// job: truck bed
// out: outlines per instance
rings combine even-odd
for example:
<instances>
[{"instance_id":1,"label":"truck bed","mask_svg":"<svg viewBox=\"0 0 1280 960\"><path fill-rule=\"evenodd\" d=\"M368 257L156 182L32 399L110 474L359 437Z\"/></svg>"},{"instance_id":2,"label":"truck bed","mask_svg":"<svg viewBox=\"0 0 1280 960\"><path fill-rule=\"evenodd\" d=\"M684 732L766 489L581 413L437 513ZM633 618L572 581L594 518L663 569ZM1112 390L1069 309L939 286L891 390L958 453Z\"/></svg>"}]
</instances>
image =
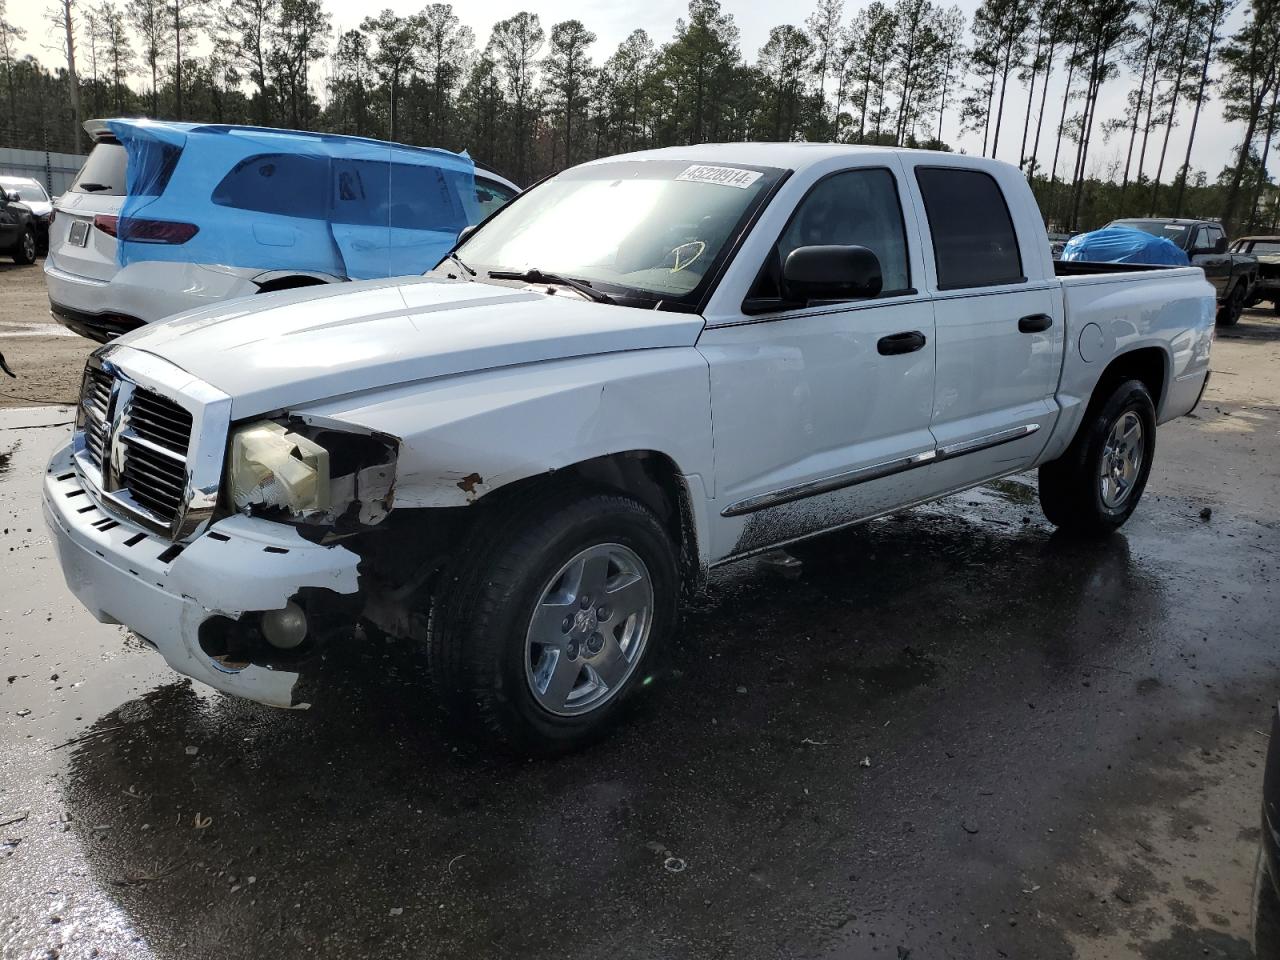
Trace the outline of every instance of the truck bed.
<instances>
[{"instance_id":1,"label":"truck bed","mask_svg":"<svg viewBox=\"0 0 1280 960\"><path fill-rule=\"evenodd\" d=\"M1070 261L1054 260L1054 274L1060 277L1112 273L1119 273L1182 269L1181 265L1144 264L1109 262Z\"/></svg>"}]
</instances>

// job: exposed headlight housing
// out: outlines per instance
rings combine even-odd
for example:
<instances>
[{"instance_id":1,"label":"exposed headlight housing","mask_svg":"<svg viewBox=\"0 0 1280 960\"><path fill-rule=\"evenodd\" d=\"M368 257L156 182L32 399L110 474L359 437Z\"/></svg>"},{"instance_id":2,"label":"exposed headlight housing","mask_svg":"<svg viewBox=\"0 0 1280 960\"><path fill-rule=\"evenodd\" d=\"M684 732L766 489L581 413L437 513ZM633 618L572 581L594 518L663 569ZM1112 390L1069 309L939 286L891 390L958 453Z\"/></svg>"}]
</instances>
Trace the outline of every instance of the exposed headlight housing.
<instances>
[{"instance_id":1,"label":"exposed headlight housing","mask_svg":"<svg viewBox=\"0 0 1280 960\"><path fill-rule=\"evenodd\" d=\"M254 506L280 507L298 516L327 511L329 504L329 452L312 440L272 421L260 421L237 429L231 437L228 479L228 492L234 507L239 511L251 510Z\"/></svg>"},{"instance_id":2,"label":"exposed headlight housing","mask_svg":"<svg viewBox=\"0 0 1280 960\"><path fill-rule=\"evenodd\" d=\"M294 417L280 420L261 420L234 429L230 438L225 487L229 506L236 511L278 519L330 526L341 532L352 532L379 522L391 508L398 443L385 435L356 431Z\"/></svg>"}]
</instances>

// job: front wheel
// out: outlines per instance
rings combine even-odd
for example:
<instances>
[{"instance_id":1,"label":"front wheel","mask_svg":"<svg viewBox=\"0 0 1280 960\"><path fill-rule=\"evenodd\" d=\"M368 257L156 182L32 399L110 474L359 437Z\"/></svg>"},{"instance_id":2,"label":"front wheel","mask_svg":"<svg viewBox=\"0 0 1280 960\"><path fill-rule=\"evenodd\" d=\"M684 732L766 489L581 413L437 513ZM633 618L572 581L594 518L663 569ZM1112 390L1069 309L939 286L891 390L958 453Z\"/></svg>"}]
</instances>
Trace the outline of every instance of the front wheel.
<instances>
[{"instance_id":1,"label":"front wheel","mask_svg":"<svg viewBox=\"0 0 1280 960\"><path fill-rule=\"evenodd\" d=\"M1061 458L1040 467L1039 492L1043 512L1052 523L1065 530L1086 535L1107 535L1122 525L1134 511L1143 492L1152 465L1156 431L1155 410L1150 393L1141 381L1132 380L1119 384L1100 406L1091 405L1070 446Z\"/></svg>"},{"instance_id":2,"label":"front wheel","mask_svg":"<svg viewBox=\"0 0 1280 960\"><path fill-rule=\"evenodd\" d=\"M428 660L437 694L453 717L517 753L544 756L566 753L597 739L613 724L643 685L658 652L675 629L678 579L674 548L663 526L648 508L627 496L578 491L495 508L469 539L480 547L466 555L435 598L428 630Z\"/></svg>"},{"instance_id":3,"label":"front wheel","mask_svg":"<svg viewBox=\"0 0 1280 960\"><path fill-rule=\"evenodd\" d=\"M24 233L12 255L15 263L22 265L28 265L35 262L37 250L36 240L34 232L28 228Z\"/></svg>"}]
</instances>

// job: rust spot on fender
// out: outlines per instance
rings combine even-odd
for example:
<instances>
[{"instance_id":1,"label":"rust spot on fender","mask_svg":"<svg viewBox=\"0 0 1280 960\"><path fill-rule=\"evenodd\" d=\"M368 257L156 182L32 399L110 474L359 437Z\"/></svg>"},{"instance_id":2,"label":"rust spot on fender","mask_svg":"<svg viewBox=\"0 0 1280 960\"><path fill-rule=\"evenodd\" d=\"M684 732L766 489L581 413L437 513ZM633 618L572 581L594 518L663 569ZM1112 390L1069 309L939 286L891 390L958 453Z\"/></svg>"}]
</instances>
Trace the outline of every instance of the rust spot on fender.
<instances>
[{"instance_id":1,"label":"rust spot on fender","mask_svg":"<svg viewBox=\"0 0 1280 960\"><path fill-rule=\"evenodd\" d=\"M457 482L457 487L467 494L473 496L476 492L476 487L484 482L482 477L477 473L473 472Z\"/></svg>"}]
</instances>

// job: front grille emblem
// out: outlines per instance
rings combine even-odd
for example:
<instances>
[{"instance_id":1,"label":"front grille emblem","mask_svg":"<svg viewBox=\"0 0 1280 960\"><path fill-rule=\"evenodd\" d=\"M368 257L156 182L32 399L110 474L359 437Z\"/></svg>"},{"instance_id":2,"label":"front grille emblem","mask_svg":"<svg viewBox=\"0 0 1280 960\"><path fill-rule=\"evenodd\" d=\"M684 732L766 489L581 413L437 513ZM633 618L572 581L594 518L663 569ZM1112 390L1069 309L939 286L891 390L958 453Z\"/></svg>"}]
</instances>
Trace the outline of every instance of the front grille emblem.
<instances>
[{"instance_id":1,"label":"front grille emblem","mask_svg":"<svg viewBox=\"0 0 1280 960\"><path fill-rule=\"evenodd\" d=\"M127 424L126 412L133 393L133 383L116 374L113 378L104 434L103 477L104 489L109 492L118 490L122 487L121 477L124 465L125 447L120 438Z\"/></svg>"}]
</instances>

